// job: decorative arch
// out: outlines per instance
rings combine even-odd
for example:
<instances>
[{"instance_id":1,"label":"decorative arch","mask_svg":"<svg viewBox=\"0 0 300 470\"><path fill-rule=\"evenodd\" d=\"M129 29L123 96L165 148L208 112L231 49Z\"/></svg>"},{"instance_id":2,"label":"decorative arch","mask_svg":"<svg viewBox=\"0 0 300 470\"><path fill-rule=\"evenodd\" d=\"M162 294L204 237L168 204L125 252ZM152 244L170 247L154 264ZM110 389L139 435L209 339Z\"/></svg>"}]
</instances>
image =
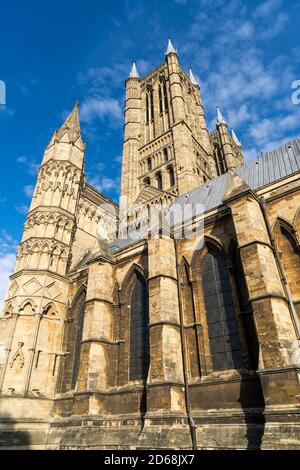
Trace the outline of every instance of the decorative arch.
<instances>
[{"instance_id":1,"label":"decorative arch","mask_svg":"<svg viewBox=\"0 0 300 470\"><path fill-rule=\"evenodd\" d=\"M31 299L27 299L23 301L19 308L19 314L26 314L24 315L34 314L36 309L36 307L32 301Z\"/></svg>"},{"instance_id":2,"label":"decorative arch","mask_svg":"<svg viewBox=\"0 0 300 470\"><path fill-rule=\"evenodd\" d=\"M143 267L135 263L130 267L130 268L126 274L122 282L120 291L121 295L121 301L124 302L126 298L127 299L132 286L131 285L132 278L133 278L136 272L145 278L145 273Z\"/></svg>"},{"instance_id":3,"label":"decorative arch","mask_svg":"<svg viewBox=\"0 0 300 470\"><path fill-rule=\"evenodd\" d=\"M199 271L203 258L205 257L207 246L213 247L217 250L227 259L227 252L225 246L219 241L212 237L205 236L201 239L200 239L195 248L194 253L192 257L191 264L191 271L194 278L199 277ZM228 263L228 258L227 261Z\"/></svg>"},{"instance_id":4,"label":"decorative arch","mask_svg":"<svg viewBox=\"0 0 300 470\"><path fill-rule=\"evenodd\" d=\"M10 302L5 306L4 313L4 318L8 318L12 317L13 313L13 306L11 302Z\"/></svg>"},{"instance_id":5,"label":"decorative arch","mask_svg":"<svg viewBox=\"0 0 300 470\"><path fill-rule=\"evenodd\" d=\"M280 238L280 234L283 233L289 240L295 251L299 251L300 249L300 244L297 232L294 227L290 222L285 219L281 217L278 217L273 227L273 232L275 236L275 240L278 246Z\"/></svg>"},{"instance_id":6,"label":"decorative arch","mask_svg":"<svg viewBox=\"0 0 300 470\"><path fill-rule=\"evenodd\" d=\"M296 212L293 222L293 225L295 229L298 232L296 233L300 233L300 207L299 207Z\"/></svg>"},{"instance_id":7,"label":"decorative arch","mask_svg":"<svg viewBox=\"0 0 300 470\"><path fill-rule=\"evenodd\" d=\"M54 302L50 302L44 309L43 311L43 315L44 317L53 318L57 315L57 312L53 303Z\"/></svg>"}]
</instances>

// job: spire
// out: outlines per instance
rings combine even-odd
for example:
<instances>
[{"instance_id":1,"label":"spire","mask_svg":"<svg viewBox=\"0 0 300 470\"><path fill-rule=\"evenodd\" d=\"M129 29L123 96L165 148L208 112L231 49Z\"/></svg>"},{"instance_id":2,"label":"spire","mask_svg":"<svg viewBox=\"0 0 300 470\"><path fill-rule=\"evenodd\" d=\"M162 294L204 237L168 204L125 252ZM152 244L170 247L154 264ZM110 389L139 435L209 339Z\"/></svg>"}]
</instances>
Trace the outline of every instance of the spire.
<instances>
[{"instance_id":1,"label":"spire","mask_svg":"<svg viewBox=\"0 0 300 470\"><path fill-rule=\"evenodd\" d=\"M72 111L66 119L65 121L58 131L56 131L56 139L59 139L58 140L63 136L65 132L67 132L69 137L70 141L75 141L81 134L79 115L78 108L78 101L76 100L74 107Z\"/></svg>"},{"instance_id":2,"label":"spire","mask_svg":"<svg viewBox=\"0 0 300 470\"><path fill-rule=\"evenodd\" d=\"M217 107L217 125L223 124L227 124L226 120L224 119L223 115L222 115L219 107Z\"/></svg>"},{"instance_id":3,"label":"spire","mask_svg":"<svg viewBox=\"0 0 300 470\"><path fill-rule=\"evenodd\" d=\"M177 54L177 50L174 47L172 43L170 38L169 37L167 51L166 50L166 55L171 54L169 53L173 53Z\"/></svg>"},{"instance_id":4,"label":"spire","mask_svg":"<svg viewBox=\"0 0 300 470\"><path fill-rule=\"evenodd\" d=\"M242 145L236 134L232 128L231 130L231 135L233 140L238 147L242 147Z\"/></svg>"},{"instance_id":5,"label":"spire","mask_svg":"<svg viewBox=\"0 0 300 470\"><path fill-rule=\"evenodd\" d=\"M140 78L139 74L136 67L136 63L134 61L132 67L129 77L130 78Z\"/></svg>"},{"instance_id":6,"label":"spire","mask_svg":"<svg viewBox=\"0 0 300 470\"><path fill-rule=\"evenodd\" d=\"M189 77L193 85L198 86L199 86L199 83L195 77L193 73L191 67L189 70Z\"/></svg>"}]
</instances>

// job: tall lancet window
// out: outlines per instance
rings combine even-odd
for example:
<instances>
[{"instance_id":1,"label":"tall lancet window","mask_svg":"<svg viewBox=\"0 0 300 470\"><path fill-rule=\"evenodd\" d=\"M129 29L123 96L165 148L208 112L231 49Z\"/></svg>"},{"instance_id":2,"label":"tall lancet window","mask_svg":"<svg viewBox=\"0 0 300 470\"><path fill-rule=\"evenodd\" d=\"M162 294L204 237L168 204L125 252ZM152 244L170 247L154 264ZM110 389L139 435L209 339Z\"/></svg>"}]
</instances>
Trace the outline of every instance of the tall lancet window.
<instances>
[{"instance_id":1,"label":"tall lancet window","mask_svg":"<svg viewBox=\"0 0 300 470\"><path fill-rule=\"evenodd\" d=\"M170 166L168 169L169 178L169 182L171 189L175 184L175 179L174 170L173 166Z\"/></svg>"},{"instance_id":2,"label":"tall lancet window","mask_svg":"<svg viewBox=\"0 0 300 470\"><path fill-rule=\"evenodd\" d=\"M75 343L74 358L74 362L72 378L72 389L75 389L79 373L80 361L81 343L83 334L84 318L85 308L86 294L85 290L80 296L77 303L76 307L78 317L77 324L76 339Z\"/></svg>"},{"instance_id":3,"label":"tall lancet window","mask_svg":"<svg viewBox=\"0 0 300 470\"><path fill-rule=\"evenodd\" d=\"M140 380L146 381L150 362L149 329L148 325L149 323L148 290L146 282L141 275L138 275L132 289L130 306L131 310L130 319L130 354L129 377L129 381Z\"/></svg>"},{"instance_id":4,"label":"tall lancet window","mask_svg":"<svg viewBox=\"0 0 300 470\"><path fill-rule=\"evenodd\" d=\"M163 173L159 172L156 175L157 185L158 189L162 190L163 189L162 174Z\"/></svg>"},{"instance_id":5,"label":"tall lancet window","mask_svg":"<svg viewBox=\"0 0 300 470\"><path fill-rule=\"evenodd\" d=\"M86 290L83 287L76 295L72 303L69 314L67 326L68 330L67 331L66 346L68 354L65 359L64 370L63 391L66 391L70 389L75 389L79 371L80 360L81 344L83 332L86 295Z\"/></svg>"},{"instance_id":6,"label":"tall lancet window","mask_svg":"<svg viewBox=\"0 0 300 470\"><path fill-rule=\"evenodd\" d=\"M153 89L151 89L150 92L150 100L151 116L151 121L154 121L154 98Z\"/></svg>"},{"instance_id":7,"label":"tall lancet window","mask_svg":"<svg viewBox=\"0 0 300 470\"><path fill-rule=\"evenodd\" d=\"M150 113L149 100L149 96L147 93L146 98L146 123L148 126L150 119Z\"/></svg>"},{"instance_id":8,"label":"tall lancet window","mask_svg":"<svg viewBox=\"0 0 300 470\"><path fill-rule=\"evenodd\" d=\"M163 98L162 89L162 85L159 85L159 104L160 114L164 113L163 112Z\"/></svg>"},{"instance_id":9,"label":"tall lancet window","mask_svg":"<svg viewBox=\"0 0 300 470\"><path fill-rule=\"evenodd\" d=\"M212 364L214 370L218 371L230 369L238 369L245 366L244 361L239 333L239 327L231 289L229 273L225 260L221 253L213 248L209 248L208 252L204 260L202 268L202 277L205 308L208 328L208 332Z\"/></svg>"},{"instance_id":10,"label":"tall lancet window","mask_svg":"<svg viewBox=\"0 0 300 470\"><path fill-rule=\"evenodd\" d=\"M150 124L149 123L154 121L154 98L153 89L150 85L148 88L148 90L146 96L146 124Z\"/></svg>"},{"instance_id":11,"label":"tall lancet window","mask_svg":"<svg viewBox=\"0 0 300 470\"><path fill-rule=\"evenodd\" d=\"M164 102L165 112L168 112L168 103L167 88L165 80L163 84L164 94Z\"/></svg>"}]
</instances>

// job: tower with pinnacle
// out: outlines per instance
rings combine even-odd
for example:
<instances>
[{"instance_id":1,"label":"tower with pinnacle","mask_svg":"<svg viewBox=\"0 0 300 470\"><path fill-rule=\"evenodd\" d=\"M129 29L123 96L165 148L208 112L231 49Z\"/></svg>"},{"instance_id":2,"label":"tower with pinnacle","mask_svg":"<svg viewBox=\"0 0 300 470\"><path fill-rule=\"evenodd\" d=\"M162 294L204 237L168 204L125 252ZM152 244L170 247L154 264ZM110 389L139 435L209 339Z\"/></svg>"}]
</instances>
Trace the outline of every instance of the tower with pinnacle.
<instances>
[{"instance_id":1,"label":"tower with pinnacle","mask_svg":"<svg viewBox=\"0 0 300 470\"><path fill-rule=\"evenodd\" d=\"M136 204L142 203L147 205L156 204L168 206L174 201L175 197L194 189L203 183L242 164L243 160L240 144L229 134L227 124L218 109L217 130L212 136L208 130L199 84L191 68L187 75L179 64L178 53L169 38L164 63L143 78L140 77L135 62L126 83L125 116L125 128L123 154L121 203L125 201L129 209Z\"/></svg>"},{"instance_id":2,"label":"tower with pinnacle","mask_svg":"<svg viewBox=\"0 0 300 470\"><path fill-rule=\"evenodd\" d=\"M98 247L98 222L103 219L102 234L109 215L105 209L107 205L117 207L85 182L84 165L85 144L82 139L77 101L74 108L60 128L55 131L45 151L39 170L30 208L26 218L23 235L18 251L14 273L11 277L8 292L5 301L0 336L6 346L4 363L0 368L0 392L15 395L49 397L53 396L58 386L58 372L68 361L68 351L64 350L64 337L70 326L67 316L69 294L69 275L81 260Z\"/></svg>"}]
</instances>

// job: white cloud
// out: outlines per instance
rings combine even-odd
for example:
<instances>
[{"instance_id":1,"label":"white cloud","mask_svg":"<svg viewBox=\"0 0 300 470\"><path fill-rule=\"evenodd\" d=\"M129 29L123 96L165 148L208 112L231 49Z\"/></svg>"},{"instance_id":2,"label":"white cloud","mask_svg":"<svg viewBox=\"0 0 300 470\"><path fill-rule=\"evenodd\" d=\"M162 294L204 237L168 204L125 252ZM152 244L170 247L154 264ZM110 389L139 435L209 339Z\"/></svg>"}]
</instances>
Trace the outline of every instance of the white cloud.
<instances>
[{"instance_id":1,"label":"white cloud","mask_svg":"<svg viewBox=\"0 0 300 470\"><path fill-rule=\"evenodd\" d=\"M8 285L9 277L12 273L14 269L15 263L15 259L17 247L17 243L9 233L5 230L0 230L0 316L2 312L2 305L7 289Z\"/></svg>"},{"instance_id":2,"label":"white cloud","mask_svg":"<svg viewBox=\"0 0 300 470\"><path fill-rule=\"evenodd\" d=\"M116 99L112 98L90 97L85 100L82 104L80 108L80 114L82 122L90 122L97 118L102 120L106 118L112 119L117 121L121 120L123 115L122 108L120 102Z\"/></svg>"},{"instance_id":3,"label":"white cloud","mask_svg":"<svg viewBox=\"0 0 300 470\"><path fill-rule=\"evenodd\" d=\"M210 129L215 129L215 107L220 106L229 126L233 127L244 146L245 159L255 158L261 152L289 140L295 136L299 125L299 107L291 106L291 82L297 78L296 65L300 62L294 50L288 56L284 55L271 56L269 42L282 32L290 18L288 9L281 8L281 0L268 0L261 2L256 9L251 5L252 9L239 0L209 2L209 0L199 0L194 12L194 19L185 35L181 37L184 47L177 46L187 65L192 64L194 73L200 75L202 95Z\"/></svg>"},{"instance_id":4,"label":"white cloud","mask_svg":"<svg viewBox=\"0 0 300 470\"><path fill-rule=\"evenodd\" d=\"M34 186L32 185L26 185L24 188L24 192L27 197L30 198L32 197L34 190Z\"/></svg>"},{"instance_id":5,"label":"white cloud","mask_svg":"<svg viewBox=\"0 0 300 470\"><path fill-rule=\"evenodd\" d=\"M254 17L258 18L269 17L273 12L279 8L282 2L281 0L267 0L259 5L254 12Z\"/></svg>"},{"instance_id":6,"label":"white cloud","mask_svg":"<svg viewBox=\"0 0 300 470\"><path fill-rule=\"evenodd\" d=\"M288 22L289 18L287 14L283 13L280 13L275 20L271 22L270 26L266 27L261 31L260 36L261 39L265 39L269 40L274 38L275 37L284 30L285 27Z\"/></svg>"},{"instance_id":7,"label":"white cloud","mask_svg":"<svg viewBox=\"0 0 300 470\"><path fill-rule=\"evenodd\" d=\"M105 175L100 175L102 176L93 176L93 177L89 179L89 183L94 187L100 192L103 193L111 191L113 193L118 195L120 183L120 179L119 177L113 178L111 178Z\"/></svg>"},{"instance_id":8,"label":"white cloud","mask_svg":"<svg viewBox=\"0 0 300 470\"><path fill-rule=\"evenodd\" d=\"M35 159L23 155L17 158L17 162L25 166L26 169L28 174L32 176L36 176L37 172L39 168L39 165Z\"/></svg>"},{"instance_id":9,"label":"white cloud","mask_svg":"<svg viewBox=\"0 0 300 470\"><path fill-rule=\"evenodd\" d=\"M228 115L228 121L233 128L242 126L246 123L256 118L255 112L249 110L249 106L245 104L244 104L240 106L240 107L229 110Z\"/></svg>"},{"instance_id":10,"label":"white cloud","mask_svg":"<svg viewBox=\"0 0 300 470\"><path fill-rule=\"evenodd\" d=\"M2 314L3 302L7 291L9 279L9 277L13 272L15 264L16 257L15 253L7 253L7 254L0 256L0 317Z\"/></svg>"},{"instance_id":11,"label":"white cloud","mask_svg":"<svg viewBox=\"0 0 300 470\"><path fill-rule=\"evenodd\" d=\"M7 107L8 106L0 105L0 115L6 116L10 116L9 117L14 115L14 111Z\"/></svg>"},{"instance_id":12,"label":"white cloud","mask_svg":"<svg viewBox=\"0 0 300 470\"><path fill-rule=\"evenodd\" d=\"M21 214L23 215L27 215L29 208L28 206L23 203L20 204L16 205L15 206L15 210Z\"/></svg>"}]
</instances>

